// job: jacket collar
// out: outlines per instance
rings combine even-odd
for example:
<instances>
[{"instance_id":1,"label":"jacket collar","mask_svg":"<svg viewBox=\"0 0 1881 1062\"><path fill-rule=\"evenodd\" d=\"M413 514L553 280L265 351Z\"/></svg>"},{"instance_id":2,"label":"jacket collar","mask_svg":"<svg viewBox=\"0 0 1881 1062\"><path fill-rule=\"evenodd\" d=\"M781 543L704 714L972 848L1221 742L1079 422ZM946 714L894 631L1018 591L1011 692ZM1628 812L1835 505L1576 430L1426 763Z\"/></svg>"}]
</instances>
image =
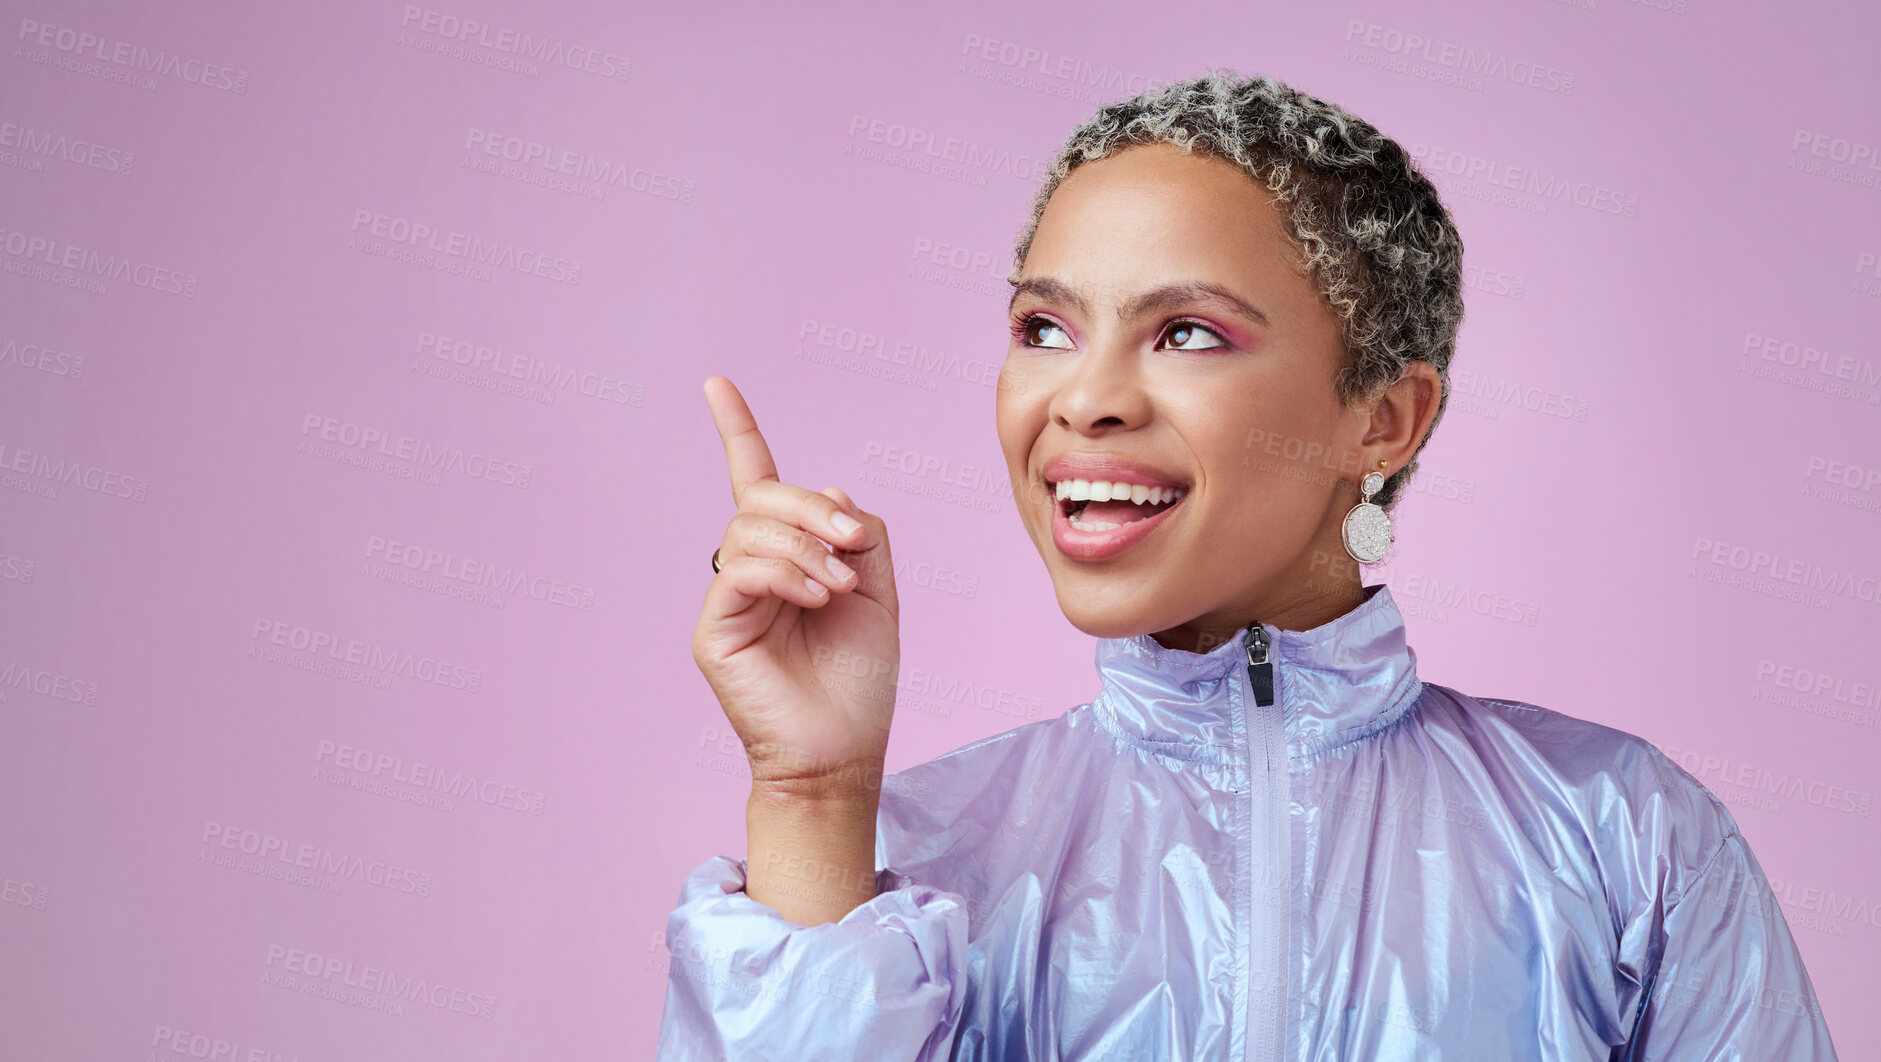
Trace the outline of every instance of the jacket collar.
<instances>
[{"instance_id":1,"label":"jacket collar","mask_svg":"<svg viewBox=\"0 0 1881 1062\"><path fill-rule=\"evenodd\" d=\"M1149 634L1097 640L1096 661L1103 687L1093 706L1124 736L1181 759L1239 760L1222 753L1248 749L1251 729L1264 721L1258 713L1279 713L1291 752L1310 755L1357 738L1390 724L1423 692L1403 620L1386 584L1364 586L1365 599L1345 614L1310 630L1292 631L1264 625L1274 674L1274 704L1254 706L1247 667L1247 629L1205 654L1164 648Z\"/></svg>"}]
</instances>

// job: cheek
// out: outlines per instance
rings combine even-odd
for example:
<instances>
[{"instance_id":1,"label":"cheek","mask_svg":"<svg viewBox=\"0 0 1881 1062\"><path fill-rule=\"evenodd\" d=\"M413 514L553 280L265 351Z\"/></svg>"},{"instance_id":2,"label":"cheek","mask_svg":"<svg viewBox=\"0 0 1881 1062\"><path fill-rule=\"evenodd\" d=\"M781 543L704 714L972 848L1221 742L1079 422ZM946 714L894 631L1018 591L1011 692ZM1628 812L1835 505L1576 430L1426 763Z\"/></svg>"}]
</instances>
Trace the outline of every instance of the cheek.
<instances>
[{"instance_id":1,"label":"cheek","mask_svg":"<svg viewBox=\"0 0 1881 1062\"><path fill-rule=\"evenodd\" d=\"M1032 389L1031 373L1024 367L1022 362L1016 359L1009 353L998 375L996 383L996 395L1002 407L1010 400L1023 400Z\"/></svg>"},{"instance_id":2,"label":"cheek","mask_svg":"<svg viewBox=\"0 0 1881 1062\"><path fill-rule=\"evenodd\" d=\"M1000 378L1002 388L997 394L995 408L996 431L1001 445L1011 463L1023 466L1033 444L1045 423L1044 409L1035 396L1003 389L1008 377L1003 373Z\"/></svg>"},{"instance_id":3,"label":"cheek","mask_svg":"<svg viewBox=\"0 0 1881 1062\"><path fill-rule=\"evenodd\" d=\"M1296 517L1311 524L1338 477L1339 456L1331 450L1324 424L1297 411L1277 408L1240 421L1231 432L1219 434L1206 460L1212 481L1225 489L1225 507L1272 530L1289 523Z\"/></svg>"},{"instance_id":4,"label":"cheek","mask_svg":"<svg viewBox=\"0 0 1881 1062\"><path fill-rule=\"evenodd\" d=\"M1199 555L1262 566L1276 559L1296 555L1315 535L1325 508L1326 488L1297 464L1257 452L1248 452L1245 466L1238 454L1230 467L1216 468L1214 496L1206 510L1197 545Z\"/></svg>"}]
</instances>

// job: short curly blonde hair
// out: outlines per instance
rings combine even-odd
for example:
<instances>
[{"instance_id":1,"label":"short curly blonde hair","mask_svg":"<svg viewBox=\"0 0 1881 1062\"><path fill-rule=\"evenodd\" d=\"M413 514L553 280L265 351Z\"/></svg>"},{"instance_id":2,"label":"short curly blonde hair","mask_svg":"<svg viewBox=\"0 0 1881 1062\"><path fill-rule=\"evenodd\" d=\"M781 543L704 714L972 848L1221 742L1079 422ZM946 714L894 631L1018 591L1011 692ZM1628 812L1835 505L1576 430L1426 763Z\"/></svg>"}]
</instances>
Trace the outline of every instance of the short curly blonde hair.
<instances>
[{"instance_id":1,"label":"short curly blonde hair","mask_svg":"<svg viewBox=\"0 0 1881 1062\"><path fill-rule=\"evenodd\" d=\"M1449 366L1463 315L1460 236L1437 192L1398 143L1343 109L1266 76L1246 78L1211 67L1206 74L1103 107L1076 129L1052 161L1047 179L1033 201L1029 221L1017 239L1010 282L1015 284L1050 196L1074 168L1131 146L1161 142L1208 153L1237 165L1269 190L1290 216L1290 231L1317 286L1339 317L1346 359L1334 382L1339 398L1349 405L1370 399L1401 379L1410 361L1430 362L1444 384L1437 414L1409 464L1390 476L1373 502L1391 510L1419 465L1418 455L1442 418L1450 392Z\"/></svg>"}]
</instances>

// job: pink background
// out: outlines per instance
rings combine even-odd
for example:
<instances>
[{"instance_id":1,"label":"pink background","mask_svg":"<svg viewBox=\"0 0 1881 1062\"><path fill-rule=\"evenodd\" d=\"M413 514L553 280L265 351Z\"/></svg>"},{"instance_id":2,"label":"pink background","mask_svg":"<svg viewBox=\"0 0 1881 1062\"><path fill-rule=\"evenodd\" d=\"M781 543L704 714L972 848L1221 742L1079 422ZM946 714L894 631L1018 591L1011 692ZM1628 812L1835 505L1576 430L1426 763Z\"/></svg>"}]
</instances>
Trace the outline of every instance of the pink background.
<instances>
[{"instance_id":1,"label":"pink background","mask_svg":"<svg viewBox=\"0 0 1881 1062\"><path fill-rule=\"evenodd\" d=\"M1638 733L1663 747L1728 802L1778 891L1845 1059L1881 1053L1872 992L1881 927L1875 809L1881 598L1881 132L1873 5L1794 16L1767 4L1682 0L1200 5L1164 16L1139 5L1023 12L989 2L885 18L878 5L828 5L813 19L751 4L162 5L9 2L0 99L0 1055L7 1058L466 1059L648 1058L667 979L661 932L685 872L711 854L743 854L744 760L687 647L732 503L701 380L725 372L747 393L789 482L842 485L892 526L904 607L903 694L888 765L896 770L1091 697L1093 642L1066 623L1010 502L992 420L1010 245L1046 160L1095 106L1216 66L1271 74L1351 108L1415 151L1444 188L1466 240L1470 289L1451 402L1382 568L1407 618L1423 677L1481 695L1519 698ZM424 998L332 997L345 963L424 983Z\"/></svg>"}]
</instances>

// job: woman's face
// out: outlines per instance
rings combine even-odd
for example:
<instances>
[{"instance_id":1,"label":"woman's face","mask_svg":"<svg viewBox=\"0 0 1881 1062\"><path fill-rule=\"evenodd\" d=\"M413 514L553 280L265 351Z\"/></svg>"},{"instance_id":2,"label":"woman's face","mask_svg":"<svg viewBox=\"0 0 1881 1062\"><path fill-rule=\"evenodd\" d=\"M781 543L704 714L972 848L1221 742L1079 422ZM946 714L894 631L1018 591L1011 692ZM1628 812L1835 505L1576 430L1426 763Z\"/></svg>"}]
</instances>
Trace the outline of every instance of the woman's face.
<instances>
[{"instance_id":1,"label":"woman's face","mask_svg":"<svg viewBox=\"0 0 1881 1062\"><path fill-rule=\"evenodd\" d=\"M1303 271L1268 193L1231 162L1157 143L1134 147L1074 170L1052 195L1030 245L1013 306L1014 330L997 392L997 425L1021 518L1048 566L1062 610L1077 628L1098 638L1153 633L1167 647L1203 652L1254 619L1292 630L1316 626L1356 605L1360 573L1341 545L1340 525L1363 473L1388 458L1387 476L1408 461L1424 427L1406 422L1406 402L1382 402L1379 414L1344 407L1333 386L1343 358L1338 318ZM1088 527L1119 523L1115 530L1078 531L1051 485L1068 476L1180 487L1186 492L1172 507L1091 501L1078 521ZM1166 290L1187 285L1215 286L1249 305L1201 293ZM1095 463L1066 469L1047 465L1080 459Z\"/></svg>"}]
</instances>

